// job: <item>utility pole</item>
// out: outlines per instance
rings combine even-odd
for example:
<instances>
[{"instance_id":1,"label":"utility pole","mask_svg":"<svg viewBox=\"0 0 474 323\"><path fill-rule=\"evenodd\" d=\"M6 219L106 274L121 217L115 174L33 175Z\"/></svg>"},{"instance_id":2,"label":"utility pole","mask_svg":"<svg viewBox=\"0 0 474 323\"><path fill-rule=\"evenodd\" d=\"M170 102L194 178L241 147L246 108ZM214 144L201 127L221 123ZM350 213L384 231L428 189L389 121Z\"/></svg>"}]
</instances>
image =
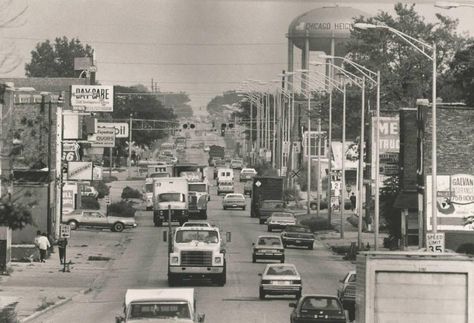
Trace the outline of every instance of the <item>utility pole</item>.
<instances>
[{"instance_id":1,"label":"utility pole","mask_svg":"<svg viewBox=\"0 0 474 323\"><path fill-rule=\"evenodd\" d=\"M128 169L129 177L131 177L131 160L132 142L132 114L130 114L129 125L129 141L128 158ZM110 167L112 167L112 163L111 162Z\"/></svg>"}]
</instances>

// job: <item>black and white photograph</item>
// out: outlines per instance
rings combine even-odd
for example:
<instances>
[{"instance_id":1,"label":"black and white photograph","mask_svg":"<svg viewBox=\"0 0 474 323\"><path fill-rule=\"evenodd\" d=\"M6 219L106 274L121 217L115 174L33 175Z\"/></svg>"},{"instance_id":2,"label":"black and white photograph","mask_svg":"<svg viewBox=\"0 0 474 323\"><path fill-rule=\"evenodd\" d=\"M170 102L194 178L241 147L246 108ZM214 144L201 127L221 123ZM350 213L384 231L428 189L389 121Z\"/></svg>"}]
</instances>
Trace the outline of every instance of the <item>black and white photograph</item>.
<instances>
[{"instance_id":1,"label":"black and white photograph","mask_svg":"<svg viewBox=\"0 0 474 323\"><path fill-rule=\"evenodd\" d=\"M474 0L433 1L345 0L0 0L0 323L401 323L474 323L474 10Z\"/></svg>"}]
</instances>

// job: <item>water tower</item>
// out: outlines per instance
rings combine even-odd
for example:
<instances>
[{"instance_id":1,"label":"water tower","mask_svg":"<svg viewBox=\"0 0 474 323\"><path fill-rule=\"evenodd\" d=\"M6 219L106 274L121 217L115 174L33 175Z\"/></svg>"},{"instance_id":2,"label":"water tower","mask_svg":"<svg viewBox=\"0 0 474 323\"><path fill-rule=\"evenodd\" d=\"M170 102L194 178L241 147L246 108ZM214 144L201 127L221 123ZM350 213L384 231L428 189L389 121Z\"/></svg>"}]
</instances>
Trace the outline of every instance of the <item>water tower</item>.
<instances>
[{"instance_id":1,"label":"water tower","mask_svg":"<svg viewBox=\"0 0 474 323\"><path fill-rule=\"evenodd\" d=\"M354 18L362 16L366 17L370 15L360 10L349 7L330 6L315 9L307 12L295 18L290 24L287 36L288 40L288 71L294 71L294 46L301 50L301 69L309 69L309 57L311 51L322 51L329 55L338 56L343 56L346 54L345 45L350 36L351 31Z\"/></svg>"}]
</instances>

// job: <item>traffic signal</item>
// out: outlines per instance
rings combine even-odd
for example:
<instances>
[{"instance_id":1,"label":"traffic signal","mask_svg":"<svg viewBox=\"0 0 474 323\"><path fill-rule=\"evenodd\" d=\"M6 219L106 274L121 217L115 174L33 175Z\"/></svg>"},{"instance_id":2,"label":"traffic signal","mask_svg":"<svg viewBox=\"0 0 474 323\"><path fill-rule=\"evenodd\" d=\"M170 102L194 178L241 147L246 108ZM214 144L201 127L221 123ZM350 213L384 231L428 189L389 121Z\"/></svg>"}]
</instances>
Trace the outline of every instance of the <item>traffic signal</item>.
<instances>
[{"instance_id":1,"label":"traffic signal","mask_svg":"<svg viewBox=\"0 0 474 323\"><path fill-rule=\"evenodd\" d=\"M224 122L222 125L221 123L221 136L225 136L225 130L227 126Z\"/></svg>"},{"instance_id":2,"label":"traffic signal","mask_svg":"<svg viewBox=\"0 0 474 323\"><path fill-rule=\"evenodd\" d=\"M183 124L182 128L183 126L183 129L187 129L188 128L188 124Z\"/></svg>"},{"instance_id":3,"label":"traffic signal","mask_svg":"<svg viewBox=\"0 0 474 323\"><path fill-rule=\"evenodd\" d=\"M228 126L231 130L234 126L234 124L233 123L229 123Z\"/></svg>"}]
</instances>

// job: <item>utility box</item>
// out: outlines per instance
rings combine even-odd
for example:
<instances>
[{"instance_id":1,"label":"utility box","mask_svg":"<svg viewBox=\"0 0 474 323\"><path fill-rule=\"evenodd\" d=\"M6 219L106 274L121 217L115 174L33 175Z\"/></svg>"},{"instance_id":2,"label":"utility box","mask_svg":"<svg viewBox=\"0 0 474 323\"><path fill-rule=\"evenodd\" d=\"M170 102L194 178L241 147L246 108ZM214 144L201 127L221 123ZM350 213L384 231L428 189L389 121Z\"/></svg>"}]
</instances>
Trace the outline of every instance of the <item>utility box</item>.
<instances>
[{"instance_id":1,"label":"utility box","mask_svg":"<svg viewBox=\"0 0 474 323\"><path fill-rule=\"evenodd\" d=\"M405 252L362 252L357 256L356 311L356 322L375 323L393 322L416 323L422 322L439 323L463 323L474 322L474 257L451 253Z\"/></svg>"}]
</instances>

